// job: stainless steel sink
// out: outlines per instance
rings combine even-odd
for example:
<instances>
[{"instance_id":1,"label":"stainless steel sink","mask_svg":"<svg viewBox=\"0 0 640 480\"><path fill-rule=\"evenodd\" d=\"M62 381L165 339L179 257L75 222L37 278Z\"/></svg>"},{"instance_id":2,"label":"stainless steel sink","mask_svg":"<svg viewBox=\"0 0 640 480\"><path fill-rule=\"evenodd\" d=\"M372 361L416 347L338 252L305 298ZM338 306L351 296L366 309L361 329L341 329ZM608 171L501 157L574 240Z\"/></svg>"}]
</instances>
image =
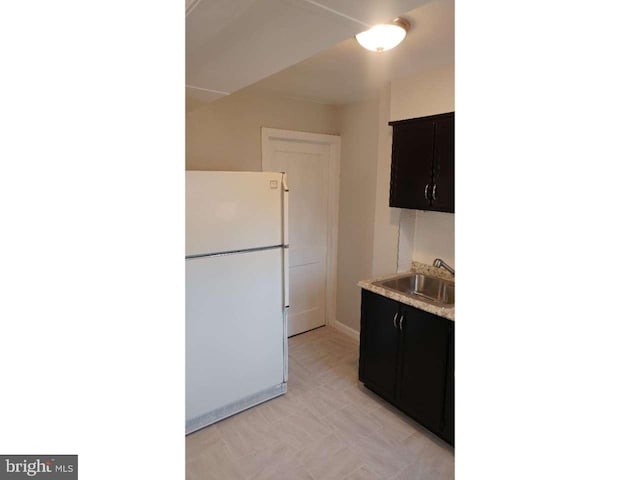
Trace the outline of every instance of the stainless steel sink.
<instances>
[{"instance_id":1,"label":"stainless steel sink","mask_svg":"<svg viewBox=\"0 0 640 480\"><path fill-rule=\"evenodd\" d=\"M374 285L378 285L395 291L413 296L423 300L443 306L453 306L455 301L455 284L450 281L438 278L413 273L400 276L383 281L375 282Z\"/></svg>"}]
</instances>

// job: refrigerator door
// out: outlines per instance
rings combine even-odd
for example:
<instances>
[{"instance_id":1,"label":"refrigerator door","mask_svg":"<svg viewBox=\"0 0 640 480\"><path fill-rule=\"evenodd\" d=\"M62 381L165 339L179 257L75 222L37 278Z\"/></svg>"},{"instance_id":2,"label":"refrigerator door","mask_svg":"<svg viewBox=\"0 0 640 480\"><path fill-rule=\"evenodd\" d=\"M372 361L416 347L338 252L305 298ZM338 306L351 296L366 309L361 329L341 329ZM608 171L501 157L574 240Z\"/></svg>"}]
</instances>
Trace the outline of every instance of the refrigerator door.
<instances>
[{"instance_id":1,"label":"refrigerator door","mask_svg":"<svg viewBox=\"0 0 640 480\"><path fill-rule=\"evenodd\" d=\"M278 395L286 392L286 316L283 304L283 248L215 256L191 258L186 260L186 416L188 433Z\"/></svg>"},{"instance_id":2,"label":"refrigerator door","mask_svg":"<svg viewBox=\"0 0 640 480\"><path fill-rule=\"evenodd\" d=\"M186 256L203 255L283 245L282 172L230 172L186 171Z\"/></svg>"}]
</instances>

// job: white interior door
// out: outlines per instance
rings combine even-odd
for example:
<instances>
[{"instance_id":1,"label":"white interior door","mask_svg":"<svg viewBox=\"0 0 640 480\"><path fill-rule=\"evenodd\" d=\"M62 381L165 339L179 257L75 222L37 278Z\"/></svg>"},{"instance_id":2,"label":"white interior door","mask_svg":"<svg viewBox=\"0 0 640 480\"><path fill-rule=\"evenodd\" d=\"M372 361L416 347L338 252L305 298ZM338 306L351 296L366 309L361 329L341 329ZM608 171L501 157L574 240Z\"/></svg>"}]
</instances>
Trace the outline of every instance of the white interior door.
<instances>
[{"instance_id":1,"label":"white interior door","mask_svg":"<svg viewBox=\"0 0 640 480\"><path fill-rule=\"evenodd\" d=\"M335 136L286 131L263 128L263 151L262 166L265 171L287 172L289 193L289 248L290 306L288 314L288 336L294 335L326 324L335 314L335 240L337 229L337 170L339 150L339 137Z\"/></svg>"}]
</instances>

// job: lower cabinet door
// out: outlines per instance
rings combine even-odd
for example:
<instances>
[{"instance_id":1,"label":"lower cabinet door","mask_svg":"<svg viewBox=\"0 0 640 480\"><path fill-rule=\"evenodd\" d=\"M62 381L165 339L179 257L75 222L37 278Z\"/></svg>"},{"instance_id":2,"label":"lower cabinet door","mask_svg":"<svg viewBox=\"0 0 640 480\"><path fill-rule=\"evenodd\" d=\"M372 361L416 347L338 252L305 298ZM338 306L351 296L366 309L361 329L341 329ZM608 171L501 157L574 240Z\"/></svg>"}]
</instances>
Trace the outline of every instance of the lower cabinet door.
<instances>
[{"instance_id":1,"label":"lower cabinet door","mask_svg":"<svg viewBox=\"0 0 640 480\"><path fill-rule=\"evenodd\" d=\"M393 399L396 383L399 342L399 331L394 324L394 318L398 319L399 304L395 301L368 291L362 290L360 356L359 377L362 382L370 388L388 399Z\"/></svg>"},{"instance_id":2,"label":"lower cabinet door","mask_svg":"<svg viewBox=\"0 0 640 480\"><path fill-rule=\"evenodd\" d=\"M437 434L442 436L444 428L444 412L447 371L447 362L449 350L450 321L432 314L405 305L401 306L402 318L400 325L402 329L402 355L400 375L397 393L397 405L412 416L427 428Z\"/></svg>"},{"instance_id":3,"label":"lower cabinet door","mask_svg":"<svg viewBox=\"0 0 640 480\"><path fill-rule=\"evenodd\" d=\"M454 389L455 384L454 375L454 364L455 360L454 347L455 343L454 336L454 324L452 321L450 327L449 348L447 366L447 371L445 395L444 416L444 424L442 436L446 441L452 445L454 445L454 414L455 410Z\"/></svg>"}]
</instances>

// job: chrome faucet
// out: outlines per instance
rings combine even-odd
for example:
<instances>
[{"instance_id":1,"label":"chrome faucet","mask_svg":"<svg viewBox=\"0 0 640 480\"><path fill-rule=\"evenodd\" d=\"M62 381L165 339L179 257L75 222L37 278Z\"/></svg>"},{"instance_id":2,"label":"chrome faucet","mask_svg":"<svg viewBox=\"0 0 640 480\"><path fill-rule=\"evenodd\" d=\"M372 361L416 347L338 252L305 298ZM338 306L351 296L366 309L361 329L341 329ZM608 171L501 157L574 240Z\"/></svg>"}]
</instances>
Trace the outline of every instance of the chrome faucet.
<instances>
[{"instance_id":1,"label":"chrome faucet","mask_svg":"<svg viewBox=\"0 0 640 480\"><path fill-rule=\"evenodd\" d=\"M441 259L440 258L436 258L433 263L433 267L439 268L437 267L443 268L455 276L455 270L452 268Z\"/></svg>"}]
</instances>

